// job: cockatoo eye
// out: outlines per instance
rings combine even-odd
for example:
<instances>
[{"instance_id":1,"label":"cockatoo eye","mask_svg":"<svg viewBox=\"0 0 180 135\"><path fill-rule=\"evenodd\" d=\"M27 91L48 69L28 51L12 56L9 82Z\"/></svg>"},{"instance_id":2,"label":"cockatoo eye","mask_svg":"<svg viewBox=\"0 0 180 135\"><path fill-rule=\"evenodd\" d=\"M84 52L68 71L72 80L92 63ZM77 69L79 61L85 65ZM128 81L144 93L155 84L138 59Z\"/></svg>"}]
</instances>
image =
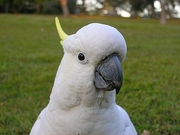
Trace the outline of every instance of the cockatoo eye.
<instances>
[{"instance_id":1,"label":"cockatoo eye","mask_svg":"<svg viewBox=\"0 0 180 135\"><path fill-rule=\"evenodd\" d=\"M85 58L84 54L80 53L78 55L78 59L81 61L85 60Z\"/></svg>"},{"instance_id":2,"label":"cockatoo eye","mask_svg":"<svg viewBox=\"0 0 180 135\"><path fill-rule=\"evenodd\" d=\"M83 53L79 53L77 56L78 59L80 63L84 64L87 63L87 60L84 54Z\"/></svg>"}]
</instances>

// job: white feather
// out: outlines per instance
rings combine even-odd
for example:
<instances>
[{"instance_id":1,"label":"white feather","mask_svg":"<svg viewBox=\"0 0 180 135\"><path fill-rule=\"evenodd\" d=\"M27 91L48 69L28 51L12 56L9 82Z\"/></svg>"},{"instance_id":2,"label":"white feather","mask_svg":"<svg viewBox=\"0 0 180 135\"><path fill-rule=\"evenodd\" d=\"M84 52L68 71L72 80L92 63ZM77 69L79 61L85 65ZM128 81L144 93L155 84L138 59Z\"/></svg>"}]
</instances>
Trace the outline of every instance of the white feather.
<instances>
[{"instance_id":1,"label":"white feather","mask_svg":"<svg viewBox=\"0 0 180 135\"><path fill-rule=\"evenodd\" d=\"M114 28L107 25L99 24L94 23L86 26L79 30L76 34L68 36L65 40L63 45L64 49L64 55L58 70L56 76L49 103L45 109L41 112L31 131L30 135L137 135L136 131L127 113L121 107L116 105L115 100L116 95L115 90L111 91L97 90L95 86L93 81L94 77L94 70L98 63L108 55L113 53L117 53L120 57L121 62L125 59L126 53L126 44L124 39L122 35ZM81 52L84 54L86 58L82 63L77 59L77 55Z\"/></svg>"}]
</instances>

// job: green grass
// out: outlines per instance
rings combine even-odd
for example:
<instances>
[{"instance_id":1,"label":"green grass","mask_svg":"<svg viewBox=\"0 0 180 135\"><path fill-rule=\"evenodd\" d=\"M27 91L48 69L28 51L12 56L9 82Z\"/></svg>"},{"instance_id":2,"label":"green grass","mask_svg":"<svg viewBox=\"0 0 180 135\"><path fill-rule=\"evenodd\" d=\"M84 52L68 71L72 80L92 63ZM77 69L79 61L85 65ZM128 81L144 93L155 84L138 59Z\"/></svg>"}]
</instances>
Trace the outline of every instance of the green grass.
<instances>
[{"instance_id":1,"label":"green grass","mask_svg":"<svg viewBox=\"0 0 180 135\"><path fill-rule=\"evenodd\" d=\"M160 25L158 20L125 19L119 18L92 18L88 17L80 18L72 18L66 19L59 17L64 30L69 34L75 33L78 29L87 24L93 22L99 22L111 25L117 28L124 36L127 42L128 48L128 52L127 57L123 64L124 82L121 91L117 97L117 103L123 107L129 114L138 132L142 133L144 129L150 131L152 135L180 135L180 48L180 20L169 20L168 25ZM47 105L56 72L63 54L62 48L59 43L59 39L54 22L54 16L26 15L0 15L0 134L4 135L8 134L13 135L13 134L24 135L28 134L40 111Z\"/></svg>"}]
</instances>

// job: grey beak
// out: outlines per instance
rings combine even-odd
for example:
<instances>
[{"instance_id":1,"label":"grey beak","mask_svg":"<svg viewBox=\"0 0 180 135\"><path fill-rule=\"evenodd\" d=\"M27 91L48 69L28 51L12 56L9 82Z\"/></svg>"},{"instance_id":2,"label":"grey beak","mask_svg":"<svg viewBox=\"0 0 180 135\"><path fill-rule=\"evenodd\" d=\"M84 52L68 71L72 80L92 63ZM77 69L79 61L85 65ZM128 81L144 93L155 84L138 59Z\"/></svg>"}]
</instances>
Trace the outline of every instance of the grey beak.
<instances>
[{"instance_id":1,"label":"grey beak","mask_svg":"<svg viewBox=\"0 0 180 135\"><path fill-rule=\"evenodd\" d=\"M98 65L95 70L95 77L94 81L96 88L100 89L104 89L108 91L110 91L116 89L116 94L118 94L122 85L123 78L121 65L120 61L118 57L119 56L115 54L111 54L101 62Z\"/></svg>"}]
</instances>

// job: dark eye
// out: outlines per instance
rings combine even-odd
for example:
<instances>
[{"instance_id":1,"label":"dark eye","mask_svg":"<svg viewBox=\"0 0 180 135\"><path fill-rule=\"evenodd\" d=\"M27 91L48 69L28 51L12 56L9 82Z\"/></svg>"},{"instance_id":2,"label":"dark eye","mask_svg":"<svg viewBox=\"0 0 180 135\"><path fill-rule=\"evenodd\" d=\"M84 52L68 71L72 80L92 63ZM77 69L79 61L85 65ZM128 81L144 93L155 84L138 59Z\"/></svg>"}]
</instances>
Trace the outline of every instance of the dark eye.
<instances>
[{"instance_id":1,"label":"dark eye","mask_svg":"<svg viewBox=\"0 0 180 135\"><path fill-rule=\"evenodd\" d=\"M78 59L81 61L83 61L85 58L84 54L80 53L78 55Z\"/></svg>"}]
</instances>

